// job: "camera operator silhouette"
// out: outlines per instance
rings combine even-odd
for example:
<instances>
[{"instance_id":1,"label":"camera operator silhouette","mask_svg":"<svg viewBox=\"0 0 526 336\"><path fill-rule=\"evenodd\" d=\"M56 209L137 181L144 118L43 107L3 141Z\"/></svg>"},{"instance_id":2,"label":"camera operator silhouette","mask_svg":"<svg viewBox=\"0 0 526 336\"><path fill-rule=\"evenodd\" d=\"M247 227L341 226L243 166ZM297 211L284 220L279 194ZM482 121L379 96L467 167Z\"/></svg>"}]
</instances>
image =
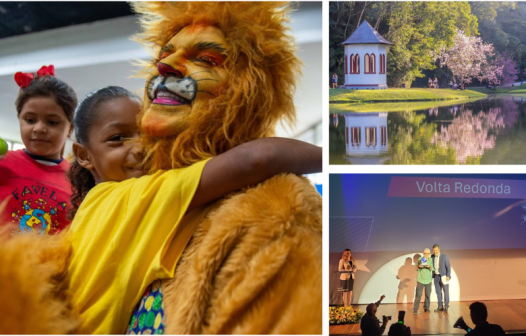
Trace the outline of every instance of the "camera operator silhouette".
<instances>
[{"instance_id":1,"label":"camera operator silhouette","mask_svg":"<svg viewBox=\"0 0 526 336\"><path fill-rule=\"evenodd\" d=\"M360 326L361 327L362 335L367 336L379 336L383 334L386 328L388 322L391 318L391 316L383 316L382 324L380 327L380 321L376 317L377 309L381 302L385 297L383 294L378 302L369 304L366 309L366 314L362 318Z\"/></svg>"}]
</instances>

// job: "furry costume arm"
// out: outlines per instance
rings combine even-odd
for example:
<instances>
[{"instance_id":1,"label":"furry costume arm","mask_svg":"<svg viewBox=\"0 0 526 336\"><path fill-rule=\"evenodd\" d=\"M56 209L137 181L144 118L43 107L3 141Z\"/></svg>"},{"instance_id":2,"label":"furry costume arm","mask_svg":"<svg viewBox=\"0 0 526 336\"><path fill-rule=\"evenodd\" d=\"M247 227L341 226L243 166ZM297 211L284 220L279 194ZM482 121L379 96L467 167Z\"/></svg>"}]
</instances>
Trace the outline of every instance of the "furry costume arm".
<instances>
[{"instance_id":1,"label":"furry costume arm","mask_svg":"<svg viewBox=\"0 0 526 336\"><path fill-rule=\"evenodd\" d=\"M322 238L321 197L306 179L291 175L280 175L217 203L199 227L185 251L176 269L174 278L163 282L167 334L322 334Z\"/></svg>"}]
</instances>

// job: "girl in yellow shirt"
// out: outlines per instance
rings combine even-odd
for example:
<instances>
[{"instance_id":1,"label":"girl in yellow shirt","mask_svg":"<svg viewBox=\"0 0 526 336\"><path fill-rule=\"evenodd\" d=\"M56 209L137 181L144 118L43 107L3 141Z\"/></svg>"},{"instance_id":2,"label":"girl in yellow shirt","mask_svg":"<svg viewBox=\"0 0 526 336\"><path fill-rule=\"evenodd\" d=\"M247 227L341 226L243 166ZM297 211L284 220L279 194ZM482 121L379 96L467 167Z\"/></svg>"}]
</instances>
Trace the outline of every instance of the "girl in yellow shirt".
<instances>
[{"instance_id":1,"label":"girl in yellow shirt","mask_svg":"<svg viewBox=\"0 0 526 336\"><path fill-rule=\"evenodd\" d=\"M186 168L162 171L147 176L140 166L142 159L137 144L128 140L138 138L139 134L136 122L141 106L140 99L125 89L118 87L106 87L88 94L75 110L74 123L77 142L73 146L75 160L69 174L74 190L72 204L76 213L69 232L73 253L69 269L70 286L74 308L82 318L80 333L114 334L124 332L134 307L147 287L155 280L173 277L176 263L195 230L194 221L181 220L186 213L243 187L255 184L282 172L304 174L322 171L321 148L291 139L269 138L256 140L239 146L225 153Z\"/></svg>"}]
</instances>

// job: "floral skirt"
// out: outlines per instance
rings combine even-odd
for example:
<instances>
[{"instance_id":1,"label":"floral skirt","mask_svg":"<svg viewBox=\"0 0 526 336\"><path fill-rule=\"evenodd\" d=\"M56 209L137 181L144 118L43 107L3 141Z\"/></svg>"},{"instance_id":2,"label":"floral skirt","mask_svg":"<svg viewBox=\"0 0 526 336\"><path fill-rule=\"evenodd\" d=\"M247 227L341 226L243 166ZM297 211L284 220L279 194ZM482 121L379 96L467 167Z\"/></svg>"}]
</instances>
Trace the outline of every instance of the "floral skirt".
<instances>
[{"instance_id":1,"label":"floral skirt","mask_svg":"<svg viewBox=\"0 0 526 336\"><path fill-rule=\"evenodd\" d=\"M140 301L135 308L128 327L126 334L139 335L164 334L165 324L165 316L164 312L162 288L160 280L156 280L151 285L147 287Z\"/></svg>"}]
</instances>

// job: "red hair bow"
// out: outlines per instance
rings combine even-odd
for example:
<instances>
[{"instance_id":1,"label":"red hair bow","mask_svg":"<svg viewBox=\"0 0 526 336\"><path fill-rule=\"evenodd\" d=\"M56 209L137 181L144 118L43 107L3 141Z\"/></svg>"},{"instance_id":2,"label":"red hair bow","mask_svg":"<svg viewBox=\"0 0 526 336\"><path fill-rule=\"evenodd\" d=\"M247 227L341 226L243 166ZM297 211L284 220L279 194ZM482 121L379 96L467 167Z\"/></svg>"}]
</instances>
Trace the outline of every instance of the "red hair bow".
<instances>
[{"instance_id":1,"label":"red hair bow","mask_svg":"<svg viewBox=\"0 0 526 336\"><path fill-rule=\"evenodd\" d=\"M29 73L17 72L14 77L15 81L19 85L20 89L25 88L31 83L34 78L35 78L33 73ZM52 76L54 76L54 68L53 64L48 66L42 66L37 72L37 77L42 77L47 75Z\"/></svg>"},{"instance_id":2,"label":"red hair bow","mask_svg":"<svg viewBox=\"0 0 526 336\"><path fill-rule=\"evenodd\" d=\"M15 80L18 85L19 85L20 89L27 87L32 81L34 78L34 77L33 73L29 73L17 72L14 77Z\"/></svg>"},{"instance_id":3,"label":"red hair bow","mask_svg":"<svg viewBox=\"0 0 526 336\"><path fill-rule=\"evenodd\" d=\"M52 65L48 65L50 66L43 66L37 71L37 75L38 77L42 77L46 75L54 76L54 66Z\"/></svg>"}]
</instances>

